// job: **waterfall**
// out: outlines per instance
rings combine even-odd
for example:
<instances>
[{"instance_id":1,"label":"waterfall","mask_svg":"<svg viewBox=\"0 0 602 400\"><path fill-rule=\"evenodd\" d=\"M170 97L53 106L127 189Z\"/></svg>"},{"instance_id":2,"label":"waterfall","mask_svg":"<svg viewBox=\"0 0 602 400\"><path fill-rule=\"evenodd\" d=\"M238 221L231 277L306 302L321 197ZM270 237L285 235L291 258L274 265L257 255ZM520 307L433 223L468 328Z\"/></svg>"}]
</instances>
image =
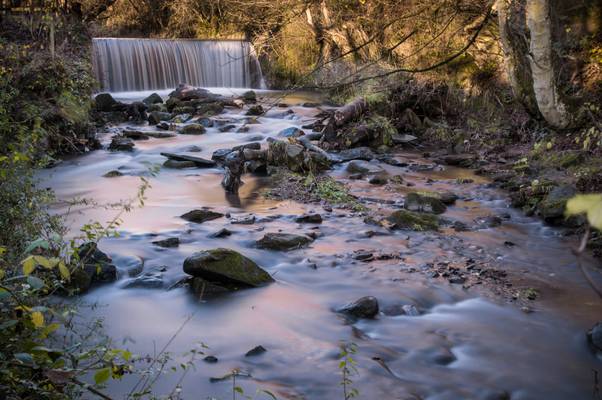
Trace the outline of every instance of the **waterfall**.
<instances>
[{"instance_id":1,"label":"waterfall","mask_svg":"<svg viewBox=\"0 0 602 400\"><path fill-rule=\"evenodd\" d=\"M93 63L96 76L101 85L102 90L114 92L170 89L182 83L203 87L259 88L264 85L260 66L252 45L248 42L237 40L186 40L152 39L93 38Z\"/></svg>"}]
</instances>

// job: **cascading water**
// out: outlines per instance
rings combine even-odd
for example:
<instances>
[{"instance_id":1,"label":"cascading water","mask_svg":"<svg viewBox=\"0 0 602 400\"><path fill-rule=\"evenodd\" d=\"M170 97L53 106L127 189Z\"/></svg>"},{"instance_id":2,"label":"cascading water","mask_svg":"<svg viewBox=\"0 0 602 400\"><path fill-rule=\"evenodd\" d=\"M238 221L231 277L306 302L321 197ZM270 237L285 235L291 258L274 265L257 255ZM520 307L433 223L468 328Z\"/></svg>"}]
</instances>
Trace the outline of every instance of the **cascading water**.
<instances>
[{"instance_id":1,"label":"cascading water","mask_svg":"<svg viewBox=\"0 0 602 400\"><path fill-rule=\"evenodd\" d=\"M260 66L252 45L248 42L236 40L186 40L150 39L94 38L93 43L93 63L96 76L101 85L102 90L116 92L171 89L182 83L204 87L263 88L263 80Z\"/></svg>"}]
</instances>

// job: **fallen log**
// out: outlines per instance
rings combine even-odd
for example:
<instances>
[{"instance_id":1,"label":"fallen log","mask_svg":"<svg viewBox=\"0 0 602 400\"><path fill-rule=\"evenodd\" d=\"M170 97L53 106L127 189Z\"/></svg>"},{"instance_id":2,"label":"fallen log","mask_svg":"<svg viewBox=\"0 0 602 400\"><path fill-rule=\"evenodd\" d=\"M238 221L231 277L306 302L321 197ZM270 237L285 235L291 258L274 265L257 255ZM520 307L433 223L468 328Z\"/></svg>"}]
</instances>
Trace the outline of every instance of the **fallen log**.
<instances>
[{"instance_id":1,"label":"fallen log","mask_svg":"<svg viewBox=\"0 0 602 400\"><path fill-rule=\"evenodd\" d=\"M217 164L215 161L193 156L176 154L172 153L162 152L161 155L170 159L177 161L189 161L194 162L197 167L213 167Z\"/></svg>"},{"instance_id":2,"label":"fallen log","mask_svg":"<svg viewBox=\"0 0 602 400\"><path fill-rule=\"evenodd\" d=\"M368 103L363 97L359 97L336 110L325 126L322 132L326 141L331 143L336 140L337 132L338 129L347 123L351 121L359 118L362 114L368 110Z\"/></svg>"}]
</instances>

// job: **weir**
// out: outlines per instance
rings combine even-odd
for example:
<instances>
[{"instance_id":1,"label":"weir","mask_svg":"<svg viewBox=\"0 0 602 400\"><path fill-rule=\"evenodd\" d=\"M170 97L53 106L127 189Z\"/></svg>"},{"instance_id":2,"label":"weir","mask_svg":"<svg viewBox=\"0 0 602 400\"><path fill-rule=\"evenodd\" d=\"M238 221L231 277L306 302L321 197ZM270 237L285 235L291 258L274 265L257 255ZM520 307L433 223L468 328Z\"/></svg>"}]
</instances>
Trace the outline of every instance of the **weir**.
<instances>
[{"instance_id":1,"label":"weir","mask_svg":"<svg viewBox=\"0 0 602 400\"><path fill-rule=\"evenodd\" d=\"M110 38L93 38L93 59L94 71L103 91L118 92L170 89L181 83L204 87L260 88L264 85L261 68L252 45L248 42L239 40L136 39Z\"/></svg>"}]
</instances>

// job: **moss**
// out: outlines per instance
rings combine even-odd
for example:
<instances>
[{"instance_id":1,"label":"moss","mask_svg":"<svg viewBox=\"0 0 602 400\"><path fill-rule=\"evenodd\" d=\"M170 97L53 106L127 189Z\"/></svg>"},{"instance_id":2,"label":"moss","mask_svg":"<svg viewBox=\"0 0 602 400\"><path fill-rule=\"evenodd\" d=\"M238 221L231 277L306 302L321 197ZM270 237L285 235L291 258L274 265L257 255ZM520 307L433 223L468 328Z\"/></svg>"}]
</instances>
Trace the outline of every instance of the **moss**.
<instances>
[{"instance_id":1,"label":"moss","mask_svg":"<svg viewBox=\"0 0 602 400\"><path fill-rule=\"evenodd\" d=\"M418 231L438 230L439 226L439 220L437 216L430 214L418 213L406 210L399 210L392 213L387 219L396 229L404 229Z\"/></svg>"},{"instance_id":2,"label":"moss","mask_svg":"<svg viewBox=\"0 0 602 400\"><path fill-rule=\"evenodd\" d=\"M335 205L342 205L357 211L365 210L365 207L357 201L354 197L350 195L347 187L334 179L330 177L323 177L317 180L311 176L306 179L305 183L306 187L313 187L313 190L317 197Z\"/></svg>"},{"instance_id":3,"label":"moss","mask_svg":"<svg viewBox=\"0 0 602 400\"><path fill-rule=\"evenodd\" d=\"M378 145L382 144L388 146L393 146L393 136L397 134L397 130L392 123L388 118L381 115L374 115L366 120L366 124L369 131L374 132L374 136Z\"/></svg>"}]
</instances>

